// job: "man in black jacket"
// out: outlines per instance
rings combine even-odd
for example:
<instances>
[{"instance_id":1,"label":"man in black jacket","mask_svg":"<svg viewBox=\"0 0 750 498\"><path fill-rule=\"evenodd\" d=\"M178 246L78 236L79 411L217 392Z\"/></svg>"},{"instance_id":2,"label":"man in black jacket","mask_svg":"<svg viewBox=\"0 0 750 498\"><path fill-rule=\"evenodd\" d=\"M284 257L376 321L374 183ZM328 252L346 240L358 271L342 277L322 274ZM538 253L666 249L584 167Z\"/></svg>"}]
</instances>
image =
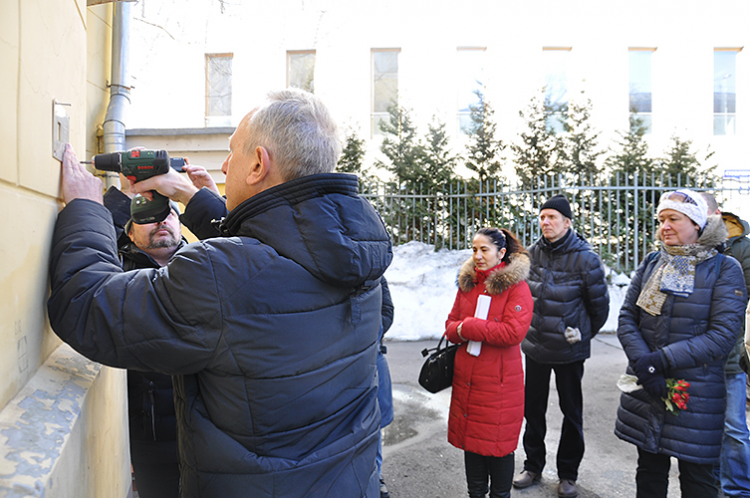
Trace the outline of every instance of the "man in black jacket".
<instances>
[{"instance_id":1,"label":"man in black jacket","mask_svg":"<svg viewBox=\"0 0 750 498\"><path fill-rule=\"evenodd\" d=\"M130 451L136 488L140 498L177 498L179 494L179 469L173 389L171 376L156 372L128 370L127 378ZM124 271L147 268L159 268L166 265L176 251L184 245L178 211L174 204L167 219L157 223L141 224L133 223L130 213L131 198L112 186L105 194L103 199L105 207L112 213L116 232L123 232L118 239L118 248Z\"/></svg>"},{"instance_id":2,"label":"man in black jacket","mask_svg":"<svg viewBox=\"0 0 750 498\"><path fill-rule=\"evenodd\" d=\"M721 491L728 498L750 496L750 435L747 424L746 412L747 392L746 393L747 377L741 366L740 358L745 354L745 329L738 331L737 342L728 357L725 366L725 382L727 389L727 403L725 415L725 425L720 458L720 464L717 468ZM721 215L729 235L724 253L738 260L742 268L747 291L750 296L750 240L747 236L750 231L749 224L731 212L722 212L714 196L706 192L700 192L708 206L708 215Z\"/></svg>"},{"instance_id":3,"label":"man in black jacket","mask_svg":"<svg viewBox=\"0 0 750 498\"><path fill-rule=\"evenodd\" d=\"M577 485L578 469L584 453L584 442L582 420L582 389L581 384L585 361L590 355L590 342L606 321L609 311L609 298L603 266L599 257L587 242L571 228L572 211L566 197L556 194L540 208L540 223L543 236L529 248L531 271L527 280L534 300L532 324L522 345L526 360L525 413L526 426L523 441L526 457L523 470L513 483L516 488L529 487L540 479L546 458L545 438L550 376L554 370L561 411L564 417L557 454L558 495L563 498L572 498L578 495Z\"/></svg>"},{"instance_id":4,"label":"man in black jacket","mask_svg":"<svg viewBox=\"0 0 750 498\"><path fill-rule=\"evenodd\" d=\"M358 180L351 175L333 173L341 148L335 124L321 101L309 93L290 89L270 94L264 103L244 117L229 141L230 152L221 169L226 175L226 217L219 225L219 236L180 248L166 267L121 273L111 216L101 204L101 182L83 169L69 145L64 154L62 190L66 206L59 214L52 243L49 313L52 329L77 351L101 363L122 368L157 370L174 376L182 497L379 497L379 480L375 461L380 423L376 363L381 316L381 278L393 257L389 236L373 207L358 194ZM210 190L168 185L175 177L170 173L137 183L134 190L155 189L187 206L182 221L199 237L213 229L208 221L194 228L188 221L194 211L223 200Z\"/></svg>"}]
</instances>

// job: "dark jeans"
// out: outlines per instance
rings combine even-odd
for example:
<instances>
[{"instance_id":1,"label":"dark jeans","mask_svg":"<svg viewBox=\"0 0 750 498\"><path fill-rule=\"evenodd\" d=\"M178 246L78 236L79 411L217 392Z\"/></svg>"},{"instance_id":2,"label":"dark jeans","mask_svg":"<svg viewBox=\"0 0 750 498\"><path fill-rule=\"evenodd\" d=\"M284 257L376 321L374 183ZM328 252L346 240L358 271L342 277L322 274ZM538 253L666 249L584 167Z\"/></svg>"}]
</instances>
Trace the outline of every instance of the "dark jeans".
<instances>
[{"instance_id":1,"label":"dark jeans","mask_svg":"<svg viewBox=\"0 0 750 498\"><path fill-rule=\"evenodd\" d=\"M665 455L646 452L638 448L638 465L636 475L637 493L635 498L666 498L667 494L670 465L670 457ZM710 464L695 464L678 459L680 487L682 498L715 498L719 495L713 470L714 466Z\"/></svg>"},{"instance_id":2,"label":"dark jeans","mask_svg":"<svg viewBox=\"0 0 750 498\"><path fill-rule=\"evenodd\" d=\"M486 496L489 484L490 498L510 498L510 492L512 484L514 469L514 453L501 457L485 456L465 451L465 464L468 488L470 498L482 498Z\"/></svg>"},{"instance_id":3,"label":"dark jeans","mask_svg":"<svg viewBox=\"0 0 750 498\"><path fill-rule=\"evenodd\" d=\"M546 462L546 449L544 440L546 433L546 414L549 395L551 373L554 369L560 407L563 415L562 430L557 452L557 460L558 478L577 481L579 466L584 454L584 441L582 421L583 402L581 382L584 370L584 361L565 364L540 364L526 356L525 414L526 426L523 438L523 443L527 458L524 463L524 469L541 475Z\"/></svg>"},{"instance_id":4,"label":"dark jeans","mask_svg":"<svg viewBox=\"0 0 750 498\"><path fill-rule=\"evenodd\" d=\"M179 484L180 476L176 441L164 441L156 442L131 440L130 444L131 452L131 462L133 466L136 487L140 498L179 498Z\"/></svg>"}]
</instances>

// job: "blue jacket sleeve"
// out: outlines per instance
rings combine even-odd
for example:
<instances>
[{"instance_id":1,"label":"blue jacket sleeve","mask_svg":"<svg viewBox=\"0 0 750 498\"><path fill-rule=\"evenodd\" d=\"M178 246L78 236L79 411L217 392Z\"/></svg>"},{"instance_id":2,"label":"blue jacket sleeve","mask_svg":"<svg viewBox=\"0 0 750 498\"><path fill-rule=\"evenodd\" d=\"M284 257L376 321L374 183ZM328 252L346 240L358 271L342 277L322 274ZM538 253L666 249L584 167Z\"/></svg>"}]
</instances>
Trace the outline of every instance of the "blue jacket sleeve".
<instances>
[{"instance_id":1,"label":"blue jacket sleeve","mask_svg":"<svg viewBox=\"0 0 750 498\"><path fill-rule=\"evenodd\" d=\"M634 362L642 356L651 352L650 348L646 342L639 327L639 309L636 304L642 288L644 272L651 258L645 258L637 270L627 290L625 298L619 313L617 335L619 340L629 361Z\"/></svg>"},{"instance_id":2,"label":"blue jacket sleeve","mask_svg":"<svg viewBox=\"0 0 750 498\"><path fill-rule=\"evenodd\" d=\"M211 222L215 220L220 220L228 214L226 207L225 200L213 191L204 187L196 193L186 206L185 212L181 215L180 220L198 239L202 240L214 237L221 236L218 230Z\"/></svg>"},{"instance_id":3,"label":"blue jacket sleeve","mask_svg":"<svg viewBox=\"0 0 750 498\"><path fill-rule=\"evenodd\" d=\"M585 296L586 310L590 318L591 326L591 333L593 338L597 334L608 318L610 301L608 291L608 287L603 266L599 257L592 253L589 259L584 278L585 284Z\"/></svg>"},{"instance_id":4,"label":"blue jacket sleeve","mask_svg":"<svg viewBox=\"0 0 750 498\"><path fill-rule=\"evenodd\" d=\"M167 267L124 272L120 269L111 217L104 207L91 201L78 199L71 202L59 214L54 233L50 265L51 287L48 309L51 326L58 336L79 352L92 360L115 367L155 371L170 374L189 374L205 368L215 351L221 330L221 308L219 304L217 287L208 252L198 245L177 252Z\"/></svg>"}]
</instances>

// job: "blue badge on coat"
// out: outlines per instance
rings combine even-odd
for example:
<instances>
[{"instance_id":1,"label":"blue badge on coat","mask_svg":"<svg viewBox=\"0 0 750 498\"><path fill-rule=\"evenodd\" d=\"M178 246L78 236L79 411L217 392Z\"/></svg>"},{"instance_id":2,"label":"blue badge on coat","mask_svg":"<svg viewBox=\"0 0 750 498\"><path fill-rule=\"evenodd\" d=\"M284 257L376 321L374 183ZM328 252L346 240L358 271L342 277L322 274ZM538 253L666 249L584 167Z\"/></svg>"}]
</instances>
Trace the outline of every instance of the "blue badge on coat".
<instances>
[{"instance_id":1,"label":"blue badge on coat","mask_svg":"<svg viewBox=\"0 0 750 498\"><path fill-rule=\"evenodd\" d=\"M519 312L523 309L522 308L520 305L516 305L515 307L515 311L518 312Z\"/></svg>"}]
</instances>

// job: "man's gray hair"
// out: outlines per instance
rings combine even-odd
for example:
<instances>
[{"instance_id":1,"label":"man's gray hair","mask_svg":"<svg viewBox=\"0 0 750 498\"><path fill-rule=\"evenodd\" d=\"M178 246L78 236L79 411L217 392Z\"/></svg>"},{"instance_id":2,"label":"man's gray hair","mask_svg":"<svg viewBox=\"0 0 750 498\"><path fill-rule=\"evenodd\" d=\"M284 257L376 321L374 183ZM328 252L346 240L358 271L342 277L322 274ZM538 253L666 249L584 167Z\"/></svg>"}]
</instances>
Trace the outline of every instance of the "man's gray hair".
<instances>
[{"instance_id":1,"label":"man's gray hair","mask_svg":"<svg viewBox=\"0 0 750 498\"><path fill-rule=\"evenodd\" d=\"M336 125L322 101L308 92L292 88L269 93L266 102L256 109L248 124L248 140L244 146L246 154L252 155L257 146L263 146L273 159L283 180L288 181L308 175L333 172L336 166L341 152L341 144Z\"/></svg>"}]
</instances>

